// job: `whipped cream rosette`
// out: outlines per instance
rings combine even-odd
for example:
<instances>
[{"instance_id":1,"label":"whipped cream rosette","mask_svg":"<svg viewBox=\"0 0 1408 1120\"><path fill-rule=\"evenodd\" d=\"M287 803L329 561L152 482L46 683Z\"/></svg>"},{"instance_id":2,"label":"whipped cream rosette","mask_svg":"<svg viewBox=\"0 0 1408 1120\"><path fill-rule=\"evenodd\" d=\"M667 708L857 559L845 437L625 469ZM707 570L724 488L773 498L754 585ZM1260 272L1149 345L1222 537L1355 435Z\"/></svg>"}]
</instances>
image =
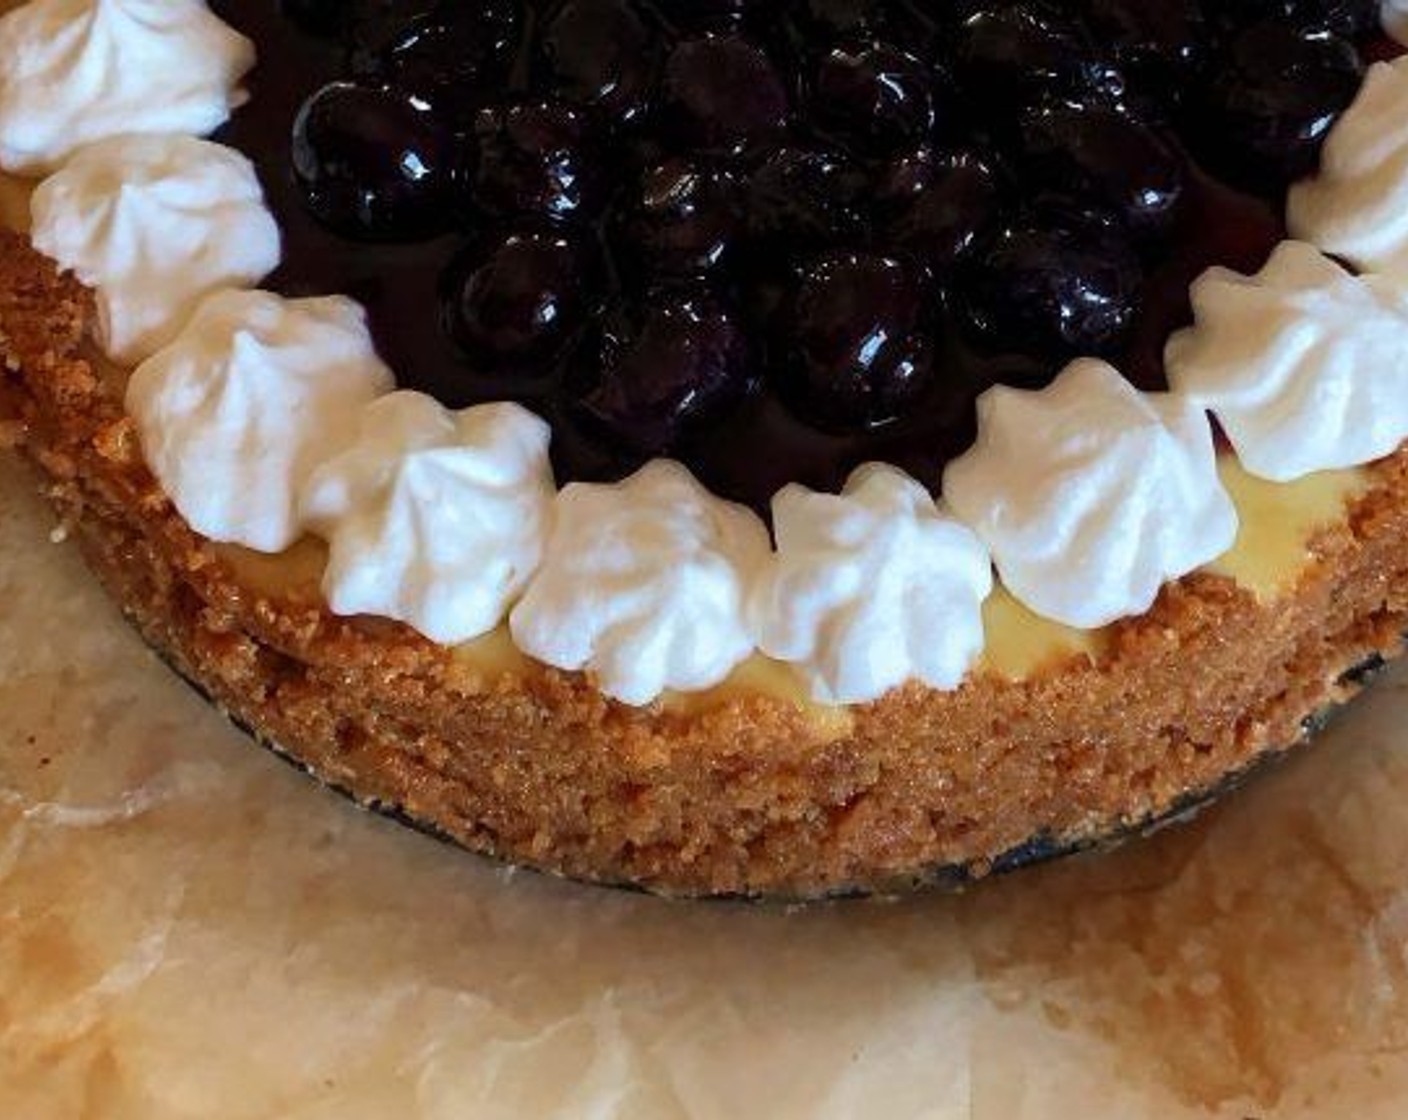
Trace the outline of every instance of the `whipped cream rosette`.
<instances>
[{"instance_id":1,"label":"whipped cream rosette","mask_svg":"<svg viewBox=\"0 0 1408 1120\"><path fill-rule=\"evenodd\" d=\"M1265 268L1250 278L1222 268L1211 269L1194 284L1191 294L1197 325L1171 337L1165 356L1170 383L1185 396L1216 415L1243 464L1251 473L1275 481L1289 482L1313 472L1361 465L1389 454L1408 437L1408 289L1377 276L1356 277L1309 245L1288 241L1277 248Z\"/></svg>"},{"instance_id":2,"label":"whipped cream rosette","mask_svg":"<svg viewBox=\"0 0 1408 1120\"><path fill-rule=\"evenodd\" d=\"M949 464L944 476L943 496L991 550L1004 584L1026 606L1048 618L1078 628L1094 628L1149 610L1163 585L1217 558L1234 544L1238 528L1237 512L1218 478L1211 428L1201 408L1175 395L1141 393L1108 364L1085 359L1072 364L1046 389L1031 392L998 386L979 400L980 432L974 448Z\"/></svg>"},{"instance_id":3,"label":"whipped cream rosette","mask_svg":"<svg viewBox=\"0 0 1408 1120\"><path fill-rule=\"evenodd\" d=\"M202 0L31 0L0 19L0 169L29 174L51 171L87 142L111 136L136 133L208 134L221 125L241 99L240 82L255 60L253 44L211 14Z\"/></svg>"},{"instance_id":4,"label":"whipped cream rosette","mask_svg":"<svg viewBox=\"0 0 1408 1120\"><path fill-rule=\"evenodd\" d=\"M769 554L768 533L761 520L747 509L711 496L680 464L657 459L623 482L610 485L571 483L558 494L552 534L543 563L510 618L513 637L522 650L557 668L589 671L606 694L632 704L646 704L667 689L696 690L716 685L753 652L754 642L746 612L749 589Z\"/></svg>"},{"instance_id":5,"label":"whipped cream rosette","mask_svg":"<svg viewBox=\"0 0 1408 1120\"><path fill-rule=\"evenodd\" d=\"M237 151L191 137L172 135L116 136L82 148L57 172L38 186L32 200L32 238L35 246L96 289L98 342L117 362L139 363L173 339L202 299L214 291L255 285L276 268L280 258L280 234L250 162Z\"/></svg>"},{"instance_id":6,"label":"whipped cream rosette","mask_svg":"<svg viewBox=\"0 0 1408 1120\"><path fill-rule=\"evenodd\" d=\"M1371 66L1356 100L1336 124L1323 148L1319 174L1292 187L1289 200L1288 223L1291 234L1366 271L1395 273L1408 281L1408 110L1408 57Z\"/></svg>"},{"instance_id":7,"label":"whipped cream rosette","mask_svg":"<svg viewBox=\"0 0 1408 1120\"><path fill-rule=\"evenodd\" d=\"M136 368L125 394L148 464L190 527L213 540L240 544L261 551L278 553L300 537L297 498L315 468L354 441L363 405L394 388L391 373L375 355L360 307L341 296L289 301L266 292L229 291L210 296L172 344Z\"/></svg>"},{"instance_id":8,"label":"whipped cream rosette","mask_svg":"<svg viewBox=\"0 0 1408 1120\"><path fill-rule=\"evenodd\" d=\"M330 558L323 585L331 610L339 614L369 614L405 621L434 641L452 645L478 637L498 626L540 562L548 533L555 488L547 453L551 430L545 422L516 404L493 404L452 412L423 394L400 391L374 401L361 412L356 442L315 470L301 494L300 517L309 528L329 540Z\"/></svg>"},{"instance_id":9,"label":"whipped cream rosette","mask_svg":"<svg viewBox=\"0 0 1408 1120\"><path fill-rule=\"evenodd\" d=\"M957 687L984 648L981 604L992 589L991 558L976 536L936 504L926 488L896 468L873 463L857 469L839 495L820 493L795 485L784 488L772 503L777 552L758 582L753 601L760 648L766 655L802 665L815 698L832 703L869 702L912 679L945 690Z\"/></svg>"}]
</instances>

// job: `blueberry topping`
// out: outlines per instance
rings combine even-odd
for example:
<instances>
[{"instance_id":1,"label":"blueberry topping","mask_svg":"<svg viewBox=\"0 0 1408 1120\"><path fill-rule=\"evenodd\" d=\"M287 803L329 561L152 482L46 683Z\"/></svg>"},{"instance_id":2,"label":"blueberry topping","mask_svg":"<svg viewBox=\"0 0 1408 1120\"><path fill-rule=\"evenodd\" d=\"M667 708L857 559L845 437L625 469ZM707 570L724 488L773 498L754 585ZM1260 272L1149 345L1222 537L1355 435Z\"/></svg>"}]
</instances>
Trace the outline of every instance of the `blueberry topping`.
<instances>
[{"instance_id":1,"label":"blueberry topping","mask_svg":"<svg viewBox=\"0 0 1408 1120\"><path fill-rule=\"evenodd\" d=\"M284 16L305 32L326 38L339 40L349 48L383 45L391 35L411 22L429 15L436 5L436 0L279 0L278 6Z\"/></svg>"},{"instance_id":2,"label":"blueberry topping","mask_svg":"<svg viewBox=\"0 0 1408 1120\"><path fill-rule=\"evenodd\" d=\"M1143 115L1167 119L1177 113L1184 101L1184 91L1206 61L1209 42L1209 29L1198 0L1165 0L1156 4L1143 0L1082 0L1088 23L1094 36L1112 45L1114 59L1130 85L1126 96Z\"/></svg>"},{"instance_id":3,"label":"blueberry topping","mask_svg":"<svg viewBox=\"0 0 1408 1120\"><path fill-rule=\"evenodd\" d=\"M585 254L569 236L559 231L512 231L468 250L454 261L444 279L444 319L449 333L482 372L535 373L551 366L582 328L589 302L589 270L585 265Z\"/></svg>"},{"instance_id":4,"label":"blueberry topping","mask_svg":"<svg viewBox=\"0 0 1408 1120\"><path fill-rule=\"evenodd\" d=\"M886 6L876 0L795 0L794 7L797 21L804 30L825 40L836 40L874 34L885 24Z\"/></svg>"},{"instance_id":5,"label":"blueberry topping","mask_svg":"<svg viewBox=\"0 0 1408 1120\"><path fill-rule=\"evenodd\" d=\"M636 266L648 275L659 277L685 277L717 271L736 239L741 225L738 184L729 172L677 157L647 170L624 216L620 233L624 254L632 256Z\"/></svg>"},{"instance_id":6,"label":"blueberry topping","mask_svg":"<svg viewBox=\"0 0 1408 1120\"><path fill-rule=\"evenodd\" d=\"M594 345L586 346L579 358L588 364L586 375L592 386L583 398L583 410L626 446L646 456L666 451L683 433L721 414L750 390L752 374L747 338L733 311L706 286L657 290L638 300L620 300L605 317Z\"/></svg>"},{"instance_id":7,"label":"blueberry topping","mask_svg":"<svg viewBox=\"0 0 1408 1120\"><path fill-rule=\"evenodd\" d=\"M793 252L855 237L862 227L859 209L866 182L858 167L845 155L824 149L786 146L773 151L748 178L747 220L750 236L768 252L775 252L780 245Z\"/></svg>"},{"instance_id":8,"label":"blueberry topping","mask_svg":"<svg viewBox=\"0 0 1408 1120\"><path fill-rule=\"evenodd\" d=\"M1081 23L1057 7L1038 2L984 5L960 25L953 41L955 76L978 109L1000 125L1017 110L1049 96L1085 103L1116 103L1124 94L1125 79L1113 61L1101 56Z\"/></svg>"},{"instance_id":9,"label":"blueberry topping","mask_svg":"<svg viewBox=\"0 0 1408 1120\"><path fill-rule=\"evenodd\" d=\"M492 217L529 216L563 220L592 216L600 207L605 193L600 151L593 145L590 127L582 112L560 103L546 102L503 103L481 110L474 122L476 160L472 196L477 207Z\"/></svg>"},{"instance_id":10,"label":"blueberry topping","mask_svg":"<svg viewBox=\"0 0 1408 1120\"><path fill-rule=\"evenodd\" d=\"M708 35L680 43L671 53L665 66L664 89L670 129L686 147L723 154L737 154L778 134L785 125L789 109L786 89L765 52L749 41L736 36Z\"/></svg>"},{"instance_id":11,"label":"blueberry topping","mask_svg":"<svg viewBox=\"0 0 1408 1120\"><path fill-rule=\"evenodd\" d=\"M1022 215L995 228L976 245L961 268L957 286L957 303L960 319L977 345L994 353L1016 353L1049 363L1053 374L1057 365L1077 356L1112 356L1127 340L1138 305L1143 276L1136 253L1122 234L1097 219L1057 211Z\"/></svg>"},{"instance_id":12,"label":"blueberry topping","mask_svg":"<svg viewBox=\"0 0 1408 1120\"><path fill-rule=\"evenodd\" d=\"M783 341L785 387L804 413L825 425L842 429L880 425L900 417L925 389L932 378L935 358L924 288L918 276L899 260L870 254L843 253L822 255L804 270L790 308L787 337Z\"/></svg>"},{"instance_id":13,"label":"blueberry topping","mask_svg":"<svg viewBox=\"0 0 1408 1120\"><path fill-rule=\"evenodd\" d=\"M897 217L889 224L889 240L917 259L936 280L947 281L958 262L966 256L984 229L995 220L1001 201L1001 187L989 162L969 151L941 157L913 154L889 173L888 187L897 203Z\"/></svg>"},{"instance_id":14,"label":"blueberry topping","mask_svg":"<svg viewBox=\"0 0 1408 1120\"><path fill-rule=\"evenodd\" d=\"M1196 109L1201 125L1190 130L1189 139L1200 145L1198 153L1219 173L1250 188L1270 191L1315 169L1320 147L1337 117L1352 101L1363 78L1363 66L1352 43L1329 33L1301 31L1279 20L1259 23L1235 34L1198 92Z\"/></svg>"},{"instance_id":15,"label":"blueberry topping","mask_svg":"<svg viewBox=\"0 0 1408 1120\"><path fill-rule=\"evenodd\" d=\"M719 493L765 511L775 487L791 479L834 488L858 462L888 460L931 480L973 437L975 395L992 382L1044 385L1074 356L1105 356L1140 388L1163 388L1162 352L1170 332L1188 321L1188 283L1214 263L1253 271L1284 232L1284 190L1314 166L1326 132L1360 87L1363 57L1387 56L1375 0L488 0L472 5L440 0L210 0L213 11L260 44L257 90L218 137L252 156L284 234L285 264L270 282L291 296L342 290L365 304L378 349L405 383L455 406L514 398L552 420L558 477L610 479L648 455L674 454Z\"/></svg>"},{"instance_id":16,"label":"blueberry topping","mask_svg":"<svg viewBox=\"0 0 1408 1120\"><path fill-rule=\"evenodd\" d=\"M1140 238L1166 234L1176 219L1186 183L1185 163L1179 152L1153 129L1115 110L1101 107L1085 109L1058 104L1026 113L1020 127L1024 182L1034 189L1088 202L1105 209Z\"/></svg>"},{"instance_id":17,"label":"blueberry topping","mask_svg":"<svg viewBox=\"0 0 1408 1120\"><path fill-rule=\"evenodd\" d=\"M1379 28L1380 0L1217 0L1209 3L1208 10L1223 27L1244 28L1260 22L1274 21L1301 31L1328 32L1350 37L1364 36L1375 32Z\"/></svg>"},{"instance_id":18,"label":"blueberry topping","mask_svg":"<svg viewBox=\"0 0 1408 1120\"><path fill-rule=\"evenodd\" d=\"M348 45L355 51L378 51L386 47L407 27L434 14L447 6L442 0L344 0L348 30L347 35Z\"/></svg>"},{"instance_id":19,"label":"blueberry topping","mask_svg":"<svg viewBox=\"0 0 1408 1120\"><path fill-rule=\"evenodd\" d=\"M345 0L280 0L280 8L284 15L302 30L310 34L322 36L340 36L347 27L348 8Z\"/></svg>"},{"instance_id":20,"label":"blueberry topping","mask_svg":"<svg viewBox=\"0 0 1408 1120\"><path fill-rule=\"evenodd\" d=\"M889 151L924 140L936 122L932 78L927 70L917 59L885 44L872 42L850 46L838 46L826 54L818 64L810 102L819 127L839 137L847 146L857 150Z\"/></svg>"},{"instance_id":21,"label":"blueberry topping","mask_svg":"<svg viewBox=\"0 0 1408 1120\"><path fill-rule=\"evenodd\" d=\"M443 112L462 118L479 106L504 81L518 29L514 6L501 0L482 6L476 21L453 20L441 15L416 20L394 37L376 57L373 72L383 80L426 99Z\"/></svg>"},{"instance_id":22,"label":"blueberry topping","mask_svg":"<svg viewBox=\"0 0 1408 1120\"><path fill-rule=\"evenodd\" d=\"M438 232L450 224L456 183L453 139L423 101L393 89L372 89L341 81L323 87L304 104L294 123L292 157L294 173L306 205L321 222L347 236L370 239L413 239Z\"/></svg>"},{"instance_id":23,"label":"blueberry topping","mask_svg":"<svg viewBox=\"0 0 1408 1120\"><path fill-rule=\"evenodd\" d=\"M929 186L935 174L938 155L932 147L925 145L902 152L879 165L874 177L872 195L877 212L889 217L906 208Z\"/></svg>"},{"instance_id":24,"label":"blueberry topping","mask_svg":"<svg viewBox=\"0 0 1408 1120\"><path fill-rule=\"evenodd\" d=\"M656 0L655 6L673 26L689 31L735 31L741 27L756 5L756 0Z\"/></svg>"},{"instance_id":25,"label":"blueberry topping","mask_svg":"<svg viewBox=\"0 0 1408 1120\"><path fill-rule=\"evenodd\" d=\"M645 108L657 63L654 36L631 0L564 0L555 7L542 34L541 47L548 83L569 101L596 109L614 124L633 120Z\"/></svg>"}]
</instances>

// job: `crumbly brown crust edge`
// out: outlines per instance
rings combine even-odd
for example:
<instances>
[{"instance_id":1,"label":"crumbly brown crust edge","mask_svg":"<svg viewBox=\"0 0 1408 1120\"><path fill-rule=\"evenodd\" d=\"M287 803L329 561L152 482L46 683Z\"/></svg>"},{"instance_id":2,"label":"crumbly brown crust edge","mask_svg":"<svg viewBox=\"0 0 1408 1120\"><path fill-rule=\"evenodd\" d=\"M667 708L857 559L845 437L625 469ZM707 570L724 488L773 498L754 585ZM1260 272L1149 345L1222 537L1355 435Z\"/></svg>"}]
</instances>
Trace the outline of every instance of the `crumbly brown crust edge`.
<instances>
[{"instance_id":1,"label":"crumbly brown crust edge","mask_svg":"<svg viewBox=\"0 0 1408 1120\"><path fill-rule=\"evenodd\" d=\"M536 666L486 675L397 624L331 616L314 595L270 596L235 577L222 552L186 527L145 467L116 382L83 355L92 299L16 235L0 230L0 432L9 429L96 574L146 640L233 718L325 782L483 853L555 873L674 894L811 897L864 890L889 892L983 873L1024 853L1084 846L1173 813L1265 757L1304 740L1314 715L1358 689L1354 666L1399 652L1408 623L1408 447L1372 468L1373 488L1313 544L1315 558L1291 595L1265 605L1223 578L1199 574L1168 587L1148 615L1119 624L1098 665L1079 656L1021 683L979 674L950 694L911 685L852 713L848 731L766 695L738 695L707 710L634 709L609 701L583 677Z\"/></svg>"}]
</instances>

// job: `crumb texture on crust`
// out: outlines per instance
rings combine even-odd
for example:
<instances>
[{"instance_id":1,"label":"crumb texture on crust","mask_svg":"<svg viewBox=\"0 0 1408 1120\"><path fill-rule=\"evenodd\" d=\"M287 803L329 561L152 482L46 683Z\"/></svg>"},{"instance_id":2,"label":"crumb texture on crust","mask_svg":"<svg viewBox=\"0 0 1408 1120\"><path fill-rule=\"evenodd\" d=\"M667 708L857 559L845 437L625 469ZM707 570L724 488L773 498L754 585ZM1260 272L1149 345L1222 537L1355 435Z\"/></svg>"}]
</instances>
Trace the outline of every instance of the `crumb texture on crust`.
<instances>
[{"instance_id":1,"label":"crumb texture on crust","mask_svg":"<svg viewBox=\"0 0 1408 1120\"><path fill-rule=\"evenodd\" d=\"M1396 653L1408 624L1408 448L1371 468L1373 483L1344 519L1314 541L1314 559L1291 593L1265 604L1224 577L1201 573L1167 587L1149 614L1117 624L1097 661L1080 654L1023 682L980 671L953 693L908 686L831 722L768 694L737 691L709 706L632 708L611 702L582 678L520 661L478 667L390 622L333 617L299 580L273 591L234 569L226 552L197 536L178 517L142 462L133 426L121 409L120 376L84 356L92 299L73 278L60 275L18 235L0 231L0 412L92 567L141 633L231 715L319 776L365 802L393 808L479 852L571 876L688 895L734 893L808 897L854 889L900 889L955 865L977 874L1036 835L1060 846L1084 843L1158 816L1268 753L1302 740L1310 716L1357 688L1343 674L1372 655Z\"/></svg>"}]
</instances>

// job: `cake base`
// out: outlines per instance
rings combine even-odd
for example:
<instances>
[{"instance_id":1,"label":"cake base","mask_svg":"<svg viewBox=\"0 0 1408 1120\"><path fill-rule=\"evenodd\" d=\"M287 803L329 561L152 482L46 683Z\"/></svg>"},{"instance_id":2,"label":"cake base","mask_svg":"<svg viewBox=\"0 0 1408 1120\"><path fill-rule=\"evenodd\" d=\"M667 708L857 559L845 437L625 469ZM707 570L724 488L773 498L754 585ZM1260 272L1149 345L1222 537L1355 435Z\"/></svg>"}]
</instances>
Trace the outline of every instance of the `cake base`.
<instances>
[{"instance_id":1,"label":"cake base","mask_svg":"<svg viewBox=\"0 0 1408 1120\"><path fill-rule=\"evenodd\" d=\"M817 897L966 881L1177 818L1261 761L1305 739L1317 714L1357 692L1356 666L1398 654L1408 622L1408 449L1369 468L1369 488L1310 543L1310 558L1292 587L1264 602L1225 577L1201 572L1167 588L1149 614L1113 626L1098 657L1072 652L1018 682L984 670L948 694L912 684L874 704L830 712L741 683L695 704L635 709L609 701L587 679L515 658L496 660L435 646L399 624L329 614L312 579L292 559L267 561L261 578L183 523L144 466L133 427L121 408L123 376L85 358L91 298L14 235L0 232L0 352L6 363L0 413L93 570L146 639L226 713L324 782L484 854L558 874L678 895Z\"/></svg>"}]
</instances>

